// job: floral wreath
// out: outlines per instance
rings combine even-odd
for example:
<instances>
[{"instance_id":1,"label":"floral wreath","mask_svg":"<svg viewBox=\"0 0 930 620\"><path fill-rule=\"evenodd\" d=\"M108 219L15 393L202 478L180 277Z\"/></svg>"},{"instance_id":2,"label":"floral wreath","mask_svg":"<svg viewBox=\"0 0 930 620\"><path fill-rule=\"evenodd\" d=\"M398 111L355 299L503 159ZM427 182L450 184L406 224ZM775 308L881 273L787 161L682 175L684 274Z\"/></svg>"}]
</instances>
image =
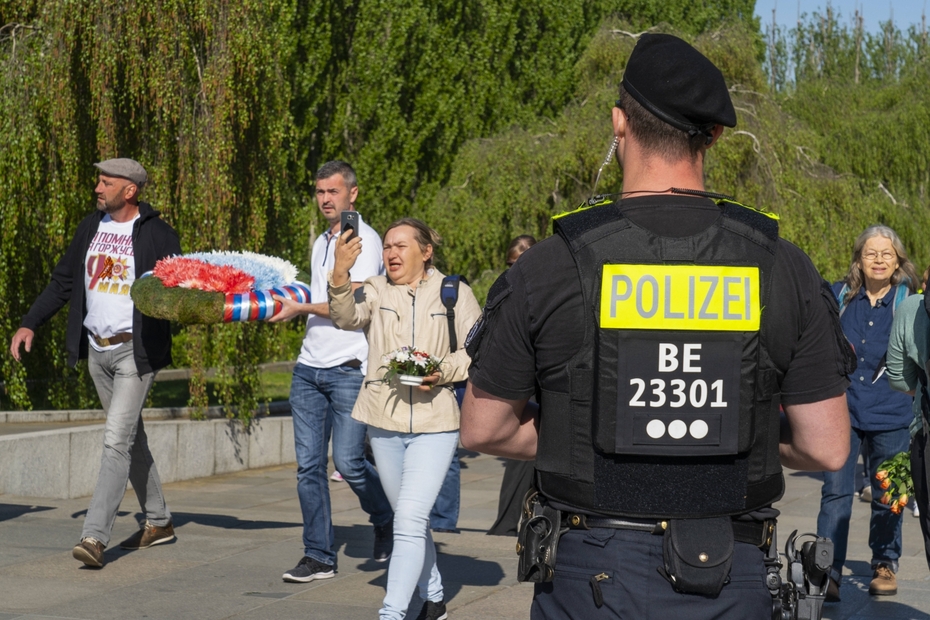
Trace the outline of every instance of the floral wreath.
<instances>
[{"instance_id":1,"label":"floral wreath","mask_svg":"<svg viewBox=\"0 0 930 620\"><path fill-rule=\"evenodd\" d=\"M266 320L281 311L282 303L273 299L273 295L288 298L301 303L310 302L310 290L304 282L310 279L287 260L250 252L227 252L213 251L174 256L159 260L152 271L142 274L133 284L130 293L136 307L145 315L187 324L204 324Z\"/></svg>"}]
</instances>

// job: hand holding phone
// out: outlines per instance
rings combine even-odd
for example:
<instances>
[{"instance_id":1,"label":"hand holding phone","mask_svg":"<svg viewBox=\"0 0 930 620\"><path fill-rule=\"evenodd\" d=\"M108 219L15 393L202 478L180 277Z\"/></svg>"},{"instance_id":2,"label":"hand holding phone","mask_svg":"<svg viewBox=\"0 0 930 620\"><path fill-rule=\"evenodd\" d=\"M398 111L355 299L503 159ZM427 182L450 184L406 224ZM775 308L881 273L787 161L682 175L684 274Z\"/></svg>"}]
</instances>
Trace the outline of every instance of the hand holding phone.
<instances>
[{"instance_id":1,"label":"hand holding phone","mask_svg":"<svg viewBox=\"0 0 930 620\"><path fill-rule=\"evenodd\" d=\"M342 211L341 216L341 230L336 242L334 253L335 258L332 279L334 285L339 286L345 283L350 277L349 271L354 265L362 249L362 243L358 231L361 215L356 211Z\"/></svg>"},{"instance_id":2,"label":"hand holding phone","mask_svg":"<svg viewBox=\"0 0 930 620\"><path fill-rule=\"evenodd\" d=\"M345 234L347 230L351 230L352 234L346 237L346 242L358 234L358 228L361 217L357 211L351 211L347 210L341 212L341 234Z\"/></svg>"}]
</instances>

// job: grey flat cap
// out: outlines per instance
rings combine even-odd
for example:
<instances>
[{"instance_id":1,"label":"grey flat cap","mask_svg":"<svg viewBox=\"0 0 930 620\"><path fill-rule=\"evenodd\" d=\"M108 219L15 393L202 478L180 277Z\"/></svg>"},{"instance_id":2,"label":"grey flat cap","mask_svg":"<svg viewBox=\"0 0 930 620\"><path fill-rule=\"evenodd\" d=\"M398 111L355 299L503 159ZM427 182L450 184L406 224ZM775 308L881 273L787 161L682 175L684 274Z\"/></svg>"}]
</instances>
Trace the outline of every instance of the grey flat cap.
<instances>
[{"instance_id":1,"label":"grey flat cap","mask_svg":"<svg viewBox=\"0 0 930 620\"><path fill-rule=\"evenodd\" d=\"M109 176L125 178L131 181L141 188L147 181L147 173L143 166L138 162L132 159L126 158L116 158L93 164L103 174Z\"/></svg>"}]
</instances>

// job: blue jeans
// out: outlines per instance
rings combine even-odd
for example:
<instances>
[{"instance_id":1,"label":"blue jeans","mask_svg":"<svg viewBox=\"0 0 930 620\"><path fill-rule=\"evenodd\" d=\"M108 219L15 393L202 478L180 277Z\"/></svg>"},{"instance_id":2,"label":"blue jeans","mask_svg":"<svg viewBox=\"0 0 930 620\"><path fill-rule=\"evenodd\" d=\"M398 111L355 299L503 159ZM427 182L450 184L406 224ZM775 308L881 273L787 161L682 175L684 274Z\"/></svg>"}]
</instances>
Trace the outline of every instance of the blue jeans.
<instances>
[{"instance_id":1,"label":"blue jeans","mask_svg":"<svg viewBox=\"0 0 930 620\"><path fill-rule=\"evenodd\" d=\"M438 496L430 514L430 528L435 529L450 530L457 531L457 523L460 507L460 461L456 450L453 456L451 464L447 472Z\"/></svg>"},{"instance_id":2,"label":"blue jeans","mask_svg":"<svg viewBox=\"0 0 930 620\"><path fill-rule=\"evenodd\" d=\"M99 474L83 526L82 537L94 537L107 547L120 504L125 494L127 481L130 481L146 519L154 525L164 527L172 518L166 505L156 467L149 449L141 415L142 408L154 378L154 372L139 376L135 363L132 342L126 342L111 350L100 352L90 347L89 356L89 371L106 415L104 443Z\"/></svg>"},{"instance_id":3,"label":"blue jeans","mask_svg":"<svg viewBox=\"0 0 930 620\"><path fill-rule=\"evenodd\" d=\"M429 513L436 500L458 443L459 431L436 433L402 433L369 427L369 436L385 492L394 510L394 544L388 572L387 590L380 613L381 620L401 620L409 607L415 586L423 599L438 602L443 600L443 590L440 576L436 563L436 553L429 527Z\"/></svg>"},{"instance_id":4,"label":"blue jeans","mask_svg":"<svg viewBox=\"0 0 930 620\"><path fill-rule=\"evenodd\" d=\"M902 517L892 513L889 506L881 504L880 499L885 492L878 485L875 475L881 463L899 453L909 449L910 435L907 428L888 431L864 431L852 427L850 436L851 440L849 457L841 470L834 472L823 472L823 480L821 506L817 521L817 535L832 539L834 547L833 578L839 581L847 553L849 525L856 482L856 466L862 442L868 443L869 465L869 478L871 482L873 498L871 504L869 543L872 553L871 563L873 570L879 565L887 565L896 573L902 550Z\"/></svg>"},{"instance_id":5,"label":"blue jeans","mask_svg":"<svg viewBox=\"0 0 930 620\"><path fill-rule=\"evenodd\" d=\"M365 458L365 438L367 426L351 418L351 413L362 385L363 375L359 369L346 366L330 368L314 368L298 363L294 368L290 394L297 463L297 491L302 513L304 554L324 564L335 565L334 536L327 471L329 442L332 435L334 466L358 497L362 508L373 525L382 526L392 521L392 511L381 485L377 472Z\"/></svg>"},{"instance_id":6,"label":"blue jeans","mask_svg":"<svg viewBox=\"0 0 930 620\"><path fill-rule=\"evenodd\" d=\"M430 512L430 528L457 531L457 525L460 509L460 463L457 449L456 450L435 504ZM456 383L454 389L459 406L461 406L465 389L464 382Z\"/></svg>"}]
</instances>

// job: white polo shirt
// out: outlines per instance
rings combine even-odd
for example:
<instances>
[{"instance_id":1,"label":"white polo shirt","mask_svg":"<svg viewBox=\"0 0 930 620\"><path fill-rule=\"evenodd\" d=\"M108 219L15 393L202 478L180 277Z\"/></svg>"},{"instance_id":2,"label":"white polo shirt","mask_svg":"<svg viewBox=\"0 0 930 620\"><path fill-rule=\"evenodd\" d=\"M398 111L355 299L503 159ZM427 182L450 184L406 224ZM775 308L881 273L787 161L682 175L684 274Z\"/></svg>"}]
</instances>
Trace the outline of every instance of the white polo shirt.
<instances>
[{"instance_id":1,"label":"white polo shirt","mask_svg":"<svg viewBox=\"0 0 930 620\"><path fill-rule=\"evenodd\" d=\"M306 333L297 362L315 368L332 368L353 360L362 361L361 372L365 374L368 350L367 340L362 330L346 331L335 328L330 319L310 314L307 321ZM315 239L311 255L311 303L324 303L328 302L327 275L334 267L334 254L337 237L328 230ZM362 282L368 278L385 274L382 259L382 240L375 230L360 219L359 232L362 243L362 251L350 272L350 281Z\"/></svg>"}]
</instances>

